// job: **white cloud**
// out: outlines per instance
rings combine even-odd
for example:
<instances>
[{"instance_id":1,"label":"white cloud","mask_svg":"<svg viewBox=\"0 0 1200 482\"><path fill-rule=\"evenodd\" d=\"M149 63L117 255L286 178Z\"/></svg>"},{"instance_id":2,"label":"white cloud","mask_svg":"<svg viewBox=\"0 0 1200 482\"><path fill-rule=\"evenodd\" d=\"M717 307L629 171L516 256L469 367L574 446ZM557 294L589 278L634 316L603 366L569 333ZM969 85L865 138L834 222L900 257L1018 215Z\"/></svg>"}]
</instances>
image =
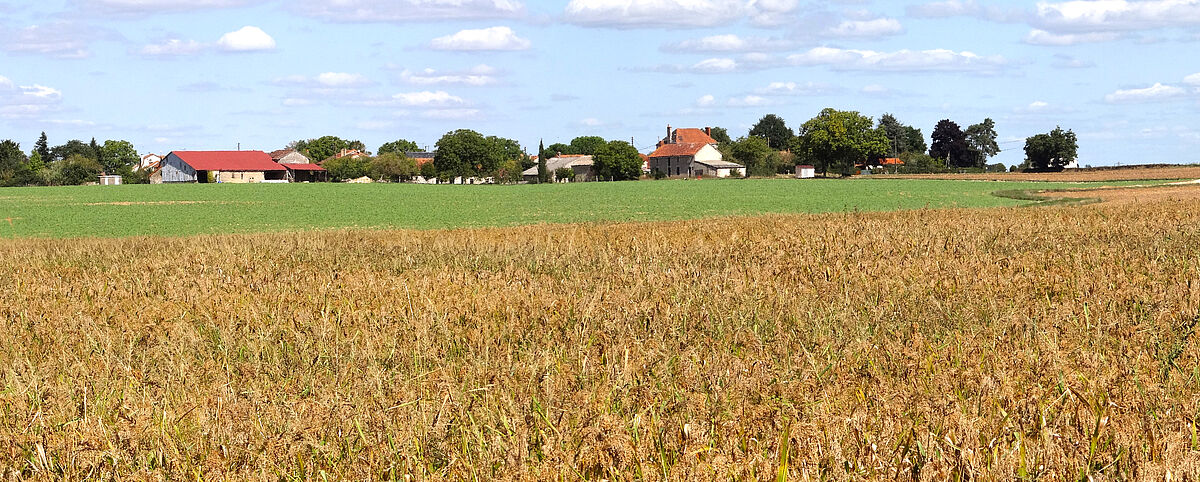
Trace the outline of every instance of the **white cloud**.
<instances>
[{"instance_id":1,"label":"white cloud","mask_svg":"<svg viewBox=\"0 0 1200 482\"><path fill-rule=\"evenodd\" d=\"M417 72L405 70L400 73L400 81L415 85L448 85L485 86L497 84L500 80L497 76L498 70L487 65L482 64L464 71L440 71L430 68Z\"/></svg>"},{"instance_id":2,"label":"white cloud","mask_svg":"<svg viewBox=\"0 0 1200 482\"><path fill-rule=\"evenodd\" d=\"M1105 100L1110 103L1134 103L1157 102L1175 99L1182 96L1187 95L1187 91L1180 87L1156 83L1152 86L1138 89L1130 89L1118 90L1105 96Z\"/></svg>"},{"instance_id":3,"label":"white cloud","mask_svg":"<svg viewBox=\"0 0 1200 482\"><path fill-rule=\"evenodd\" d=\"M524 12L524 3L517 0L298 0L290 6L302 15L334 22L363 23L374 22L414 22L436 20L458 20L512 18L521 16Z\"/></svg>"},{"instance_id":4,"label":"white cloud","mask_svg":"<svg viewBox=\"0 0 1200 482\"><path fill-rule=\"evenodd\" d=\"M996 72L1006 67L1009 62L1002 57L996 56L985 57L966 51L960 52L942 49L918 51L902 50L891 52L880 52L865 50L855 50L826 47L818 47L802 53L790 55L787 59L795 65L825 65L837 70L853 70L907 72L951 71Z\"/></svg>"},{"instance_id":5,"label":"white cloud","mask_svg":"<svg viewBox=\"0 0 1200 482\"><path fill-rule=\"evenodd\" d=\"M949 0L931 2L907 7L906 12L910 17L925 18L944 18L964 16L975 17L993 21L1004 22L1022 21L1028 18L1030 13L1022 8L1010 8L1006 9L998 7L981 5L975 0Z\"/></svg>"},{"instance_id":6,"label":"white cloud","mask_svg":"<svg viewBox=\"0 0 1200 482\"><path fill-rule=\"evenodd\" d=\"M747 95L733 98L728 101L728 105L732 107L756 107L770 105L771 101L762 96L756 95Z\"/></svg>"},{"instance_id":7,"label":"white cloud","mask_svg":"<svg viewBox=\"0 0 1200 482\"><path fill-rule=\"evenodd\" d=\"M738 68L738 64L734 59L726 58L710 58L699 62L693 65L691 69L692 71L704 73L723 73L736 71Z\"/></svg>"},{"instance_id":8,"label":"white cloud","mask_svg":"<svg viewBox=\"0 0 1200 482\"><path fill-rule=\"evenodd\" d=\"M735 34L723 34L688 40L664 45L662 50L670 52L740 52L774 50L790 47L791 42L780 40L757 37L742 37Z\"/></svg>"},{"instance_id":9,"label":"white cloud","mask_svg":"<svg viewBox=\"0 0 1200 482\"><path fill-rule=\"evenodd\" d=\"M81 4L85 9L100 11L106 13L128 15L137 15L207 9L236 7L264 2L260 0L76 0L76 3Z\"/></svg>"},{"instance_id":10,"label":"white cloud","mask_svg":"<svg viewBox=\"0 0 1200 482\"><path fill-rule=\"evenodd\" d=\"M89 57L91 53L89 49L90 45L96 41L117 39L119 36L105 28L71 22L57 22L51 24L30 26L17 29L6 29L0 26L0 49L12 53L44 55L62 59L80 59Z\"/></svg>"},{"instance_id":11,"label":"white cloud","mask_svg":"<svg viewBox=\"0 0 1200 482\"><path fill-rule=\"evenodd\" d=\"M1184 78L1184 82L1188 84L1195 85L1200 85L1200 72L1195 74L1191 74Z\"/></svg>"},{"instance_id":12,"label":"white cloud","mask_svg":"<svg viewBox=\"0 0 1200 482\"><path fill-rule=\"evenodd\" d=\"M37 119L47 113L59 110L62 98L62 92L57 89L37 84L29 85L20 85L6 77L0 75L0 118L15 119Z\"/></svg>"},{"instance_id":13,"label":"white cloud","mask_svg":"<svg viewBox=\"0 0 1200 482\"><path fill-rule=\"evenodd\" d=\"M446 120L474 120L480 117L481 111L477 109L457 108L455 109L434 109L425 111L420 114L421 117L429 119Z\"/></svg>"},{"instance_id":14,"label":"white cloud","mask_svg":"<svg viewBox=\"0 0 1200 482\"><path fill-rule=\"evenodd\" d=\"M1064 54L1055 54L1054 56L1055 60L1052 65L1053 67L1063 69L1077 69L1094 67L1096 63L1089 61L1080 59Z\"/></svg>"},{"instance_id":15,"label":"white cloud","mask_svg":"<svg viewBox=\"0 0 1200 482\"><path fill-rule=\"evenodd\" d=\"M298 98L286 98L281 102L285 106L292 107L296 107L309 106L314 104L314 101L310 99Z\"/></svg>"},{"instance_id":16,"label":"white cloud","mask_svg":"<svg viewBox=\"0 0 1200 482\"><path fill-rule=\"evenodd\" d=\"M768 86L757 91L764 95L780 95L797 96L820 95L828 94L838 90L836 87L826 84L811 82L802 83L790 82L770 82Z\"/></svg>"},{"instance_id":17,"label":"white cloud","mask_svg":"<svg viewBox=\"0 0 1200 482\"><path fill-rule=\"evenodd\" d=\"M269 35L258 27L252 26L246 26L236 31L227 33L220 38L217 43L220 48L226 51L233 52L249 52L273 50L276 46L275 40Z\"/></svg>"},{"instance_id":18,"label":"white cloud","mask_svg":"<svg viewBox=\"0 0 1200 482\"><path fill-rule=\"evenodd\" d=\"M1033 29L1027 34L1023 40L1026 43L1034 45L1057 46L1065 46L1086 43L1094 43L1112 41L1121 38L1121 34L1110 32L1096 32L1073 34L1057 34L1038 29Z\"/></svg>"},{"instance_id":19,"label":"white cloud","mask_svg":"<svg viewBox=\"0 0 1200 482\"><path fill-rule=\"evenodd\" d=\"M1100 32L1125 31L1171 27L1193 27L1200 22L1200 0L1150 0L1138 1L1116 0L1097 0L1093 1L1074 0L1062 2L1038 2L1036 6L1036 17L1033 22L1047 30L1058 32Z\"/></svg>"},{"instance_id":20,"label":"white cloud","mask_svg":"<svg viewBox=\"0 0 1200 482\"><path fill-rule=\"evenodd\" d=\"M712 106L716 103L716 99L713 95L709 94L710 95L705 95L700 98L696 100L696 105L700 107L708 107Z\"/></svg>"},{"instance_id":21,"label":"white cloud","mask_svg":"<svg viewBox=\"0 0 1200 482\"><path fill-rule=\"evenodd\" d=\"M401 105L413 107L446 107L466 104L465 100L460 97L452 95L444 91L424 91L420 92L401 93L393 95L393 99Z\"/></svg>"},{"instance_id":22,"label":"white cloud","mask_svg":"<svg viewBox=\"0 0 1200 482\"><path fill-rule=\"evenodd\" d=\"M604 122L596 118L586 118L579 121L580 125L588 127L598 127L604 125Z\"/></svg>"},{"instance_id":23,"label":"white cloud","mask_svg":"<svg viewBox=\"0 0 1200 482\"><path fill-rule=\"evenodd\" d=\"M208 47L204 44L193 40L184 40L172 38L168 39L156 44L149 44L142 47L140 51L140 55L151 57L168 57L192 55L197 54L203 51Z\"/></svg>"},{"instance_id":24,"label":"white cloud","mask_svg":"<svg viewBox=\"0 0 1200 482\"><path fill-rule=\"evenodd\" d=\"M681 28L708 27L731 23L754 11L743 0L571 0L566 7L564 14L568 21L579 25L595 27L630 28L660 27ZM774 1L769 4L787 3Z\"/></svg>"},{"instance_id":25,"label":"white cloud","mask_svg":"<svg viewBox=\"0 0 1200 482\"><path fill-rule=\"evenodd\" d=\"M904 29L898 20L887 18L880 18L871 20L847 20L832 28L826 32L830 35L841 37L857 37L866 38L879 37L902 34Z\"/></svg>"},{"instance_id":26,"label":"white cloud","mask_svg":"<svg viewBox=\"0 0 1200 482\"><path fill-rule=\"evenodd\" d=\"M532 45L529 40L519 37L511 28L504 26L498 26L484 29L462 30L455 34L434 39L431 43L432 48L438 50L467 51L505 51L526 50Z\"/></svg>"},{"instance_id":27,"label":"white cloud","mask_svg":"<svg viewBox=\"0 0 1200 482\"><path fill-rule=\"evenodd\" d=\"M341 88L358 87L371 84L370 80L360 74L330 72L326 72L318 75L315 80L319 84L326 87Z\"/></svg>"}]
</instances>

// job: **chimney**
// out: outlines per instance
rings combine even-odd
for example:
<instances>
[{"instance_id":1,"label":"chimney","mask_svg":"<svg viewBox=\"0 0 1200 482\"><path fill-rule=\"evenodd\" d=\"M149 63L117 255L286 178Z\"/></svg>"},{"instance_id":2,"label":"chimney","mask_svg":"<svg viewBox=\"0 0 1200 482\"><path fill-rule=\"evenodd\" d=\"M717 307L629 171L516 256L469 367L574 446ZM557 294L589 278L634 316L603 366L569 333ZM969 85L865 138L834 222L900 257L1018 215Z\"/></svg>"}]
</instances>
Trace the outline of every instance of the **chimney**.
<instances>
[{"instance_id":1,"label":"chimney","mask_svg":"<svg viewBox=\"0 0 1200 482\"><path fill-rule=\"evenodd\" d=\"M705 127L704 132L705 130L706 135L710 136L711 138L712 132L712 128L710 127Z\"/></svg>"},{"instance_id":2,"label":"chimney","mask_svg":"<svg viewBox=\"0 0 1200 482\"><path fill-rule=\"evenodd\" d=\"M669 123L667 126L667 134L665 138L666 142L670 143L671 142L672 134L672 129Z\"/></svg>"}]
</instances>

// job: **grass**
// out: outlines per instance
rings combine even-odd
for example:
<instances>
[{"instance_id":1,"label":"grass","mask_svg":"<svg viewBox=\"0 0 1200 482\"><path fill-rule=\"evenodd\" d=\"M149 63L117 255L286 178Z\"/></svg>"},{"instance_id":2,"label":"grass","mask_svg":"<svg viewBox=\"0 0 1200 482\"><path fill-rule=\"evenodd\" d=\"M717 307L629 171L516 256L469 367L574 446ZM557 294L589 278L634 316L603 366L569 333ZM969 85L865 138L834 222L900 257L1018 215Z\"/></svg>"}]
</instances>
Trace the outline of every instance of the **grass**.
<instances>
[{"instance_id":1,"label":"grass","mask_svg":"<svg viewBox=\"0 0 1200 482\"><path fill-rule=\"evenodd\" d=\"M828 180L713 180L505 186L354 185L338 184L278 185L154 185L106 187L16 188L0 190L0 237L78 238L82 237L171 236L356 228L391 229L427 229L510 226L547 223L672 220L744 215L857 211L879 211L926 208L1015 206L1024 201L993 196L991 192L1003 189L1045 189L1081 186L1077 184L1013 183L925 180L880 180L858 179L850 181Z\"/></svg>"},{"instance_id":2,"label":"grass","mask_svg":"<svg viewBox=\"0 0 1200 482\"><path fill-rule=\"evenodd\" d=\"M1200 200L1143 204L788 215L645 223L549 225L457 230L299 232L144 239L17 239L0 245L0 479L407 480L1191 480L1200 470L1200 341ZM479 190L496 196L523 190Z\"/></svg>"}]
</instances>

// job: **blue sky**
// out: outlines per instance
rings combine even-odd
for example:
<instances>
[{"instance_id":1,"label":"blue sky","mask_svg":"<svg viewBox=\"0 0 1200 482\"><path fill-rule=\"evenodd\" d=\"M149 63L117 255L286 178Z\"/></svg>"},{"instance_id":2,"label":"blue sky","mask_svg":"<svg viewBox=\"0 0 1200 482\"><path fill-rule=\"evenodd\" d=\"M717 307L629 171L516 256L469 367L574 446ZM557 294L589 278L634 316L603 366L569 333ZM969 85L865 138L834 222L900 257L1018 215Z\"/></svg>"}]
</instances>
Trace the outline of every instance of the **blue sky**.
<instances>
[{"instance_id":1,"label":"blue sky","mask_svg":"<svg viewBox=\"0 0 1200 482\"><path fill-rule=\"evenodd\" d=\"M743 0L50 0L39 2L0 0L0 138L13 138L28 151L42 130L54 145L72 138L129 139L142 153L192 149L277 149L296 139L333 135L365 141L369 149L402 137L431 147L444 132L463 127L518 140L533 153L541 137L548 144L587 134L629 140L648 153L669 124L678 127L724 126L736 137L766 113L779 114L793 129L827 106L877 117L888 111L928 136L938 119L949 118L964 127L991 116L996 122L1003 151L997 162L1020 163L1024 137L1061 126L1079 133L1081 164L1200 162L1200 0L995 1Z\"/></svg>"}]
</instances>

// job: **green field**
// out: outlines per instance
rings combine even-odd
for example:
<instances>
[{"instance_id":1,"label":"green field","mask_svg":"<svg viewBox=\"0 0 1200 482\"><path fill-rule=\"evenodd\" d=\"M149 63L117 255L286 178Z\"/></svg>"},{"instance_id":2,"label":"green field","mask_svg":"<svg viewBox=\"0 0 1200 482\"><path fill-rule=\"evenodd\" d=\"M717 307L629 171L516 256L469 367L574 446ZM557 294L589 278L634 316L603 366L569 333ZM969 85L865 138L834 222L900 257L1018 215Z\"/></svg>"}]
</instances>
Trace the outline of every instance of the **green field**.
<instances>
[{"instance_id":1,"label":"green field","mask_svg":"<svg viewBox=\"0 0 1200 482\"><path fill-rule=\"evenodd\" d=\"M727 180L596 183L548 185L472 186L390 184L208 185L137 185L106 187L13 188L0 190L0 238L47 237L59 238L157 235L176 236L203 234L350 228L401 228L426 229L579 222L666 220L775 213L805 213L959 207L1019 206L1023 202L991 195L998 190L1082 187L1078 184L919 180Z\"/></svg>"}]
</instances>

